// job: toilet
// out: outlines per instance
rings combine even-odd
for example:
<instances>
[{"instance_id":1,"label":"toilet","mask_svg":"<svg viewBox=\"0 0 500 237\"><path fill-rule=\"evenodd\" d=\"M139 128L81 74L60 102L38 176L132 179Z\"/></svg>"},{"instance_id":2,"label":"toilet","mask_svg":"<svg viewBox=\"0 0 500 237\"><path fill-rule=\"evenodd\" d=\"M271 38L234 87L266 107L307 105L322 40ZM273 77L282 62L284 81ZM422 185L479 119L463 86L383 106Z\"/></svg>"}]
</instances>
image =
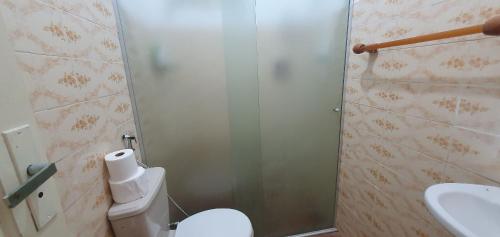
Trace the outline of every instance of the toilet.
<instances>
[{"instance_id":1,"label":"toilet","mask_svg":"<svg viewBox=\"0 0 500 237\"><path fill-rule=\"evenodd\" d=\"M114 232L117 237L253 237L253 231L251 223L249 219L246 215L239 211L231 209L214 209L201 212L191 216L180 222L177 227L176 231L169 230L169 209L167 191L165 179L165 170L160 167L154 167L146 170L147 179L149 180L149 191L146 196L134 201L122 204L114 203L108 212L108 218L112 225Z\"/></svg>"}]
</instances>

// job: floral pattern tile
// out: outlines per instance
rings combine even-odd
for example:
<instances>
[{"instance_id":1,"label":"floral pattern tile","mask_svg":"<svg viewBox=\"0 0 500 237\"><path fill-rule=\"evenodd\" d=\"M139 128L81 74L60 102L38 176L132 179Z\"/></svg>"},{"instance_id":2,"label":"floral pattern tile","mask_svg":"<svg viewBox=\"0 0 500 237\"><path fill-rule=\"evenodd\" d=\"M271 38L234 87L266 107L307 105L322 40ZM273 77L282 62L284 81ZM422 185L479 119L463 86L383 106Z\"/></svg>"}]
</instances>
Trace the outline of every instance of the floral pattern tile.
<instances>
[{"instance_id":1,"label":"floral pattern tile","mask_svg":"<svg viewBox=\"0 0 500 237\"><path fill-rule=\"evenodd\" d=\"M471 172L476 173L500 183L500 175L498 171L500 170L500 136L496 136L477 132L461 128L454 128L450 136L445 138L449 145L449 162Z\"/></svg>"},{"instance_id":2,"label":"floral pattern tile","mask_svg":"<svg viewBox=\"0 0 500 237\"><path fill-rule=\"evenodd\" d=\"M62 206L64 210L68 210L72 205L90 191L95 185L103 180L107 180L107 171L104 162L104 156L108 149L97 149L89 144L89 146L63 159L57 163L58 171L56 176L56 180L60 194Z\"/></svg>"},{"instance_id":3,"label":"floral pattern tile","mask_svg":"<svg viewBox=\"0 0 500 237\"><path fill-rule=\"evenodd\" d=\"M69 229L77 236L108 236L111 231L109 223L107 219L107 212L112 203L112 200L107 182L103 180L94 185L94 187L75 203L74 203L72 207L64 213Z\"/></svg>"},{"instance_id":4,"label":"floral pattern tile","mask_svg":"<svg viewBox=\"0 0 500 237\"><path fill-rule=\"evenodd\" d=\"M379 108L402 114L423 118L434 121L452 124L455 124L459 100L458 96L462 92L462 88L454 85L430 85L422 83L396 83L388 81L358 80L354 79L346 81L345 97L345 101Z\"/></svg>"},{"instance_id":5,"label":"floral pattern tile","mask_svg":"<svg viewBox=\"0 0 500 237\"><path fill-rule=\"evenodd\" d=\"M344 92L344 99L341 163L339 173L339 191L336 226L349 236L452 236L428 212L423 199L423 192L429 185L446 182L462 182L500 186L500 154L499 119L500 60L500 39L478 35L463 37L381 50L376 54L349 54ZM482 23L493 16L500 14L500 0L469 1L465 0L428 0L406 1L361 0L354 2L349 44L381 42Z\"/></svg>"},{"instance_id":6,"label":"floral pattern tile","mask_svg":"<svg viewBox=\"0 0 500 237\"><path fill-rule=\"evenodd\" d=\"M500 110L499 106L500 100L500 88L469 86L464 88L459 99L457 124L462 127L464 127L495 135L500 135Z\"/></svg>"},{"instance_id":7,"label":"floral pattern tile","mask_svg":"<svg viewBox=\"0 0 500 237\"><path fill-rule=\"evenodd\" d=\"M116 30L116 23L113 10L112 1L110 0L93 0L85 1L63 0L39 0L45 3L58 9L65 11L83 18L94 23L98 24L111 29Z\"/></svg>"},{"instance_id":8,"label":"floral pattern tile","mask_svg":"<svg viewBox=\"0 0 500 237\"><path fill-rule=\"evenodd\" d=\"M72 58L35 55L27 53L18 53L17 57L20 68L29 75L30 80L26 83L31 94L30 98L34 110L39 111L90 100L101 97L120 93L127 89L124 68L123 64L77 59Z\"/></svg>"},{"instance_id":9,"label":"floral pattern tile","mask_svg":"<svg viewBox=\"0 0 500 237\"><path fill-rule=\"evenodd\" d=\"M392 50L382 51L375 55L359 55L351 54L349 58L349 69L347 79L379 80L393 82L414 82L437 83L460 84L470 84L475 85L479 84L497 87L500 80L497 76L497 69L500 63L500 55L493 53L495 49L500 48L500 41L496 38L485 38L480 40L466 41L448 44L439 44L426 47L408 48L397 50Z\"/></svg>"},{"instance_id":10,"label":"floral pattern tile","mask_svg":"<svg viewBox=\"0 0 500 237\"><path fill-rule=\"evenodd\" d=\"M130 100L127 95L122 94L118 94L94 100L57 108L52 110L46 110L35 113L35 118L42 133L46 138L46 144L47 156L49 160L56 161L73 152L83 148L91 143L97 138L113 133L119 125L132 119Z\"/></svg>"},{"instance_id":11,"label":"floral pattern tile","mask_svg":"<svg viewBox=\"0 0 500 237\"><path fill-rule=\"evenodd\" d=\"M44 140L46 155L50 161L57 162L58 172L55 178L67 223L71 231L68 235L77 236L114 236L105 213L112 202L107 183L107 174L103 159L105 154L124 147L121 138L122 133L136 134L117 32L116 23L111 0L76 1L72 0L1 0L0 5L0 12L7 29L8 36L14 48L19 69L25 74L26 83L37 125Z\"/></svg>"},{"instance_id":12,"label":"floral pattern tile","mask_svg":"<svg viewBox=\"0 0 500 237\"><path fill-rule=\"evenodd\" d=\"M84 58L95 60L121 62L121 53L116 30L110 29L71 14L67 14L62 10L48 4L34 0L26 0L12 1L6 0L0 6L0 10L5 17L10 19L7 23L7 27L10 39L17 51L56 56Z\"/></svg>"}]
</instances>

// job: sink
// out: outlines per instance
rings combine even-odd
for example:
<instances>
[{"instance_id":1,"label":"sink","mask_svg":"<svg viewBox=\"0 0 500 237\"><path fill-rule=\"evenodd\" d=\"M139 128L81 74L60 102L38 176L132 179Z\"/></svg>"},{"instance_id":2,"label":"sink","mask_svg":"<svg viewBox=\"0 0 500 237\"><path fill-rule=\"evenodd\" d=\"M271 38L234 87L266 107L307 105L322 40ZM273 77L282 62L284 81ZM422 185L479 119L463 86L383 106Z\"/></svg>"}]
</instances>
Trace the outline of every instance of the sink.
<instances>
[{"instance_id":1,"label":"sink","mask_svg":"<svg viewBox=\"0 0 500 237\"><path fill-rule=\"evenodd\" d=\"M425 190L425 202L427 207L435 218L452 233L457 236L470 237L489 237L500 236L500 188L491 186L455 183L444 183L430 186Z\"/></svg>"}]
</instances>

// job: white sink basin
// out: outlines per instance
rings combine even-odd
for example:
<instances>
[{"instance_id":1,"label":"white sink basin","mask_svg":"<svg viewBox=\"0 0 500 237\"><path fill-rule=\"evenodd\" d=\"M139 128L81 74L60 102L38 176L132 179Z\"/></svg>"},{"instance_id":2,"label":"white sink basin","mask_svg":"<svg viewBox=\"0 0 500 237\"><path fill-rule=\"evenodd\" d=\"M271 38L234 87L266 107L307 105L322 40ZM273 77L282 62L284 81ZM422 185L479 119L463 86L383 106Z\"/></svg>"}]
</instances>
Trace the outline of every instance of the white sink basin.
<instances>
[{"instance_id":1,"label":"white sink basin","mask_svg":"<svg viewBox=\"0 0 500 237\"><path fill-rule=\"evenodd\" d=\"M491 237L500 236L500 188L496 187L480 185L453 183L446 183L430 186L425 192L425 201L428 208L434 217L451 232L457 236L472 237Z\"/></svg>"}]
</instances>

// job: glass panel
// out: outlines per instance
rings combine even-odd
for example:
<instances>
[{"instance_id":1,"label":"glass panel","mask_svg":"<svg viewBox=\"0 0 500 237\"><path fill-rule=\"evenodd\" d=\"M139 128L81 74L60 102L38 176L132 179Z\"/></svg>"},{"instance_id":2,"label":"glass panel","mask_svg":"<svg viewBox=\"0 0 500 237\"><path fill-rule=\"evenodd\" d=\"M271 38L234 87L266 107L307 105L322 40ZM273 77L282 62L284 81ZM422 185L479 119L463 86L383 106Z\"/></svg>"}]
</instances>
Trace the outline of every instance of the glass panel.
<instances>
[{"instance_id":1,"label":"glass panel","mask_svg":"<svg viewBox=\"0 0 500 237\"><path fill-rule=\"evenodd\" d=\"M310 0L117 0L124 41L137 109L136 114L141 128L146 158L149 165L166 167L168 192L190 213L217 207L237 208L249 216L257 236L282 236L328 228L333 226L340 114L331 110L341 105L341 99L348 1ZM173 221L184 217L171 208Z\"/></svg>"},{"instance_id":2,"label":"glass panel","mask_svg":"<svg viewBox=\"0 0 500 237\"><path fill-rule=\"evenodd\" d=\"M233 188L235 206L249 216L255 231L255 236L262 236L262 208L263 200L260 143L259 104L259 87L257 77L257 58L255 12L255 0L223 0L223 18L225 62L229 108L231 143L231 148L235 174L235 182Z\"/></svg>"},{"instance_id":3,"label":"glass panel","mask_svg":"<svg viewBox=\"0 0 500 237\"><path fill-rule=\"evenodd\" d=\"M333 227L337 162L340 122L340 114L332 110L341 106L341 97L347 24L348 1L314 0L257 0L256 8L258 57L258 74L260 89L260 113L263 184L265 216L264 225L268 228L266 232L267 236L283 236Z\"/></svg>"},{"instance_id":4,"label":"glass panel","mask_svg":"<svg viewBox=\"0 0 500 237\"><path fill-rule=\"evenodd\" d=\"M228 113L228 99L226 91L221 5L219 0L149 0L145 1L129 0L119 0L118 4L138 112L141 127L146 158L150 166L166 167L168 191L189 214L215 207L233 207L232 193L233 169L231 160L229 118ZM183 216L173 213L173 221Z\"/></svg>"}]
</instances>

